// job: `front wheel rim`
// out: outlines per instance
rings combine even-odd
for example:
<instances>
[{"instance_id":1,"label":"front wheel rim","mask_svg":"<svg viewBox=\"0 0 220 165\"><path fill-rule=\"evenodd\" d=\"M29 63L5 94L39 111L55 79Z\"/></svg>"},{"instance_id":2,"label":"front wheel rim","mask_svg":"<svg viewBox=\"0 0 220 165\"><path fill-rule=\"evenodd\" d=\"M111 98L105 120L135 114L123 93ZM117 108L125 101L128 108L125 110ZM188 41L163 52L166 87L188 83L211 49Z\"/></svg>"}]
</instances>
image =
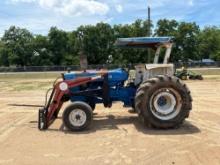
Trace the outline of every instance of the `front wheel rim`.
<instances>
[{"instance_id":1,"label":"front wheel rim","mask_svg":"<svg viewBox=\"0 0 220 165\"><path fill-rule=\"evenodd\" d=\"M181 109L182 105L182 100L180 95L175 89L171 88L161 88L163 89L156 90L152 95L150 99L150 110L155 117L161 120L170 120L176 117L179 113Z\"/></svg>"},{"instance_id":2,"label":"front wheel rim","mask_svg":"<svg viewBox=\"0 0 220 165\"><path fill-rule=\"evenodd\" d=\"M86 122L87 118L86 114L83 110L79 109L74 109L76 110L71 111L69 115L69 120L71 124L72 125L76 127L80 127L84 125Z\"/></svg>"}]
</instances>

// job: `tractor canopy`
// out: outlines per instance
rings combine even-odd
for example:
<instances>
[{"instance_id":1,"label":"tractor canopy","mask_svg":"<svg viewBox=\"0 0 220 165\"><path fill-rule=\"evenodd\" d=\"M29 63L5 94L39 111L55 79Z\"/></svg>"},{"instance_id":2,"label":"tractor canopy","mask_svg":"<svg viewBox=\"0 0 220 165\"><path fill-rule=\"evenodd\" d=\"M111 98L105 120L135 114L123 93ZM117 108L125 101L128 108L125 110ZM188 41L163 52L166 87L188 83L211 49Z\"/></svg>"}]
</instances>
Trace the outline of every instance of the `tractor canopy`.
<instances>
[{"instance_id":1,"label":"tractor canopy","mask_svg":"<svg viewBox=\"0 0 220 165\"><path fill-rule=\"evenodd\" d=\"M118 38L115 43L115 46L125 48L151 48L155 49L159 46L166 45L172 43L172 41L173 37L136 37L132 38Z\"/></svg>"}]
</instances>

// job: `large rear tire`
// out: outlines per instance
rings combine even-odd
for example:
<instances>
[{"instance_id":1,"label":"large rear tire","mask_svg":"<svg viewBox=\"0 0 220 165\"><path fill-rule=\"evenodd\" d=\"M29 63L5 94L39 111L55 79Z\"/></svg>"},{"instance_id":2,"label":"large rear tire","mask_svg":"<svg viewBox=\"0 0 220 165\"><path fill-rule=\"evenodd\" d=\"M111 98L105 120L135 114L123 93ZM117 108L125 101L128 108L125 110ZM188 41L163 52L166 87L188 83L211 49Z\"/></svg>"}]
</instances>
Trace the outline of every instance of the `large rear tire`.
<instances>
[{"instance_id":1,"label":"large rear tire","mask_svg":"<svg viewBox=\"0 0 220 165\"><path fill-rule=\"evenodd\" d=\"M135 99L135 108L139 115L142 121L149 126L157 128L171 128L178 127L189 115L189 113L192 108L192 98L190 92L188 88L181 80L173 76L172 77L168 76L162 75L155 78L150 79L145 82L141 84L137 91Z\"/></svg>"}]
</instances>

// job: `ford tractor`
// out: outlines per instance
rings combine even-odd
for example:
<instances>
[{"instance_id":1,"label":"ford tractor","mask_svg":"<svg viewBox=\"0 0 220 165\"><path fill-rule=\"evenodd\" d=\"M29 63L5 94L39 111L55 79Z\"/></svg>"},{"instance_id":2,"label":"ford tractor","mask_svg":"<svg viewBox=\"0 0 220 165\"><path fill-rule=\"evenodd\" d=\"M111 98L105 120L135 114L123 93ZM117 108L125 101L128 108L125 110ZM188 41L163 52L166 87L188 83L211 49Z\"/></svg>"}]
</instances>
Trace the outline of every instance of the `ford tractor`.
<instances>
[{"instance_id":1,"label":"ford tractor","mask_svg":"<svg viewBox=\"0 0 220 165\"><path fill-rule=\"evenodd\" d=\"M131 81L129 78L129 72L124 69L120 68L112 70L86 70L78 72L71 72L62 74L62 80L55 81L49 99L46 99L46 103L44 107L39 110L39 116L38 127L41 131L47 129L56 118L61 109L64 102L70 101L70 105L65 108L62 115L63 121L65 128L71 131L81 131L89 128L93 119L93 111L97 104L102 104L106 107L110 108L114 102L122 102L125 107L132 107L138 115L141 122L149 127L165 129L172 128L180 126L189 115L190 111L192 108L192 99L188 86L178 78L174 76L174 65L169 63L168 63L173 43L171 37L139 37L137 38L121 38L117 39L115 45L121 48L151 48L155 50L154 60L153 64L142 64L135 66L135 75ZM158 63L162 48L165 49L165 53L162 64Z\"/></svg>"}]
</instances>

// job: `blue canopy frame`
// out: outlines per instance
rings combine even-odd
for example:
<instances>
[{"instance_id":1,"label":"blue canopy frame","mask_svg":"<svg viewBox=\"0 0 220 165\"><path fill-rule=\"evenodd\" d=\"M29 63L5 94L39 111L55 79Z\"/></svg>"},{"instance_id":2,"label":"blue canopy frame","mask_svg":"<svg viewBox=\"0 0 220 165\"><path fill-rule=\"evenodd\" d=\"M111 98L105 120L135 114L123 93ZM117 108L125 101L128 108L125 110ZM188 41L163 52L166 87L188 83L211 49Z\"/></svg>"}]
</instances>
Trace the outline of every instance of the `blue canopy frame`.
<instances>
[{"instance_id":1,"label":"blue canopy frame","mask_svg":"<svg viewBox=\"0 0 220 165\"><path fill-rule=\"evenodd\" d=\"M133 38L118 38L115 43L115 46L119 47L132 48L146 48L148 47L156 49L158 46L165 45L171 43L172 43L172 41L173 37L135 37Z\"/></svg>"},{"instance_id":2,"label":"blue canopy frame","mask_svg":"<svg viewBox=\"0 0 220 165\"><path fill-rule=\"evenodd\" d=\"M173 42L173 37L135 37L133 38L118 38L115 43L115 46L122 48L151 48L156 50L154 60L154 64L157 64L158 62L161 49L161 47L165 47L166 49L166 50L163 63L166 64L168 63L170 56L172 48Z\"/></svg>"}]
</instances>

